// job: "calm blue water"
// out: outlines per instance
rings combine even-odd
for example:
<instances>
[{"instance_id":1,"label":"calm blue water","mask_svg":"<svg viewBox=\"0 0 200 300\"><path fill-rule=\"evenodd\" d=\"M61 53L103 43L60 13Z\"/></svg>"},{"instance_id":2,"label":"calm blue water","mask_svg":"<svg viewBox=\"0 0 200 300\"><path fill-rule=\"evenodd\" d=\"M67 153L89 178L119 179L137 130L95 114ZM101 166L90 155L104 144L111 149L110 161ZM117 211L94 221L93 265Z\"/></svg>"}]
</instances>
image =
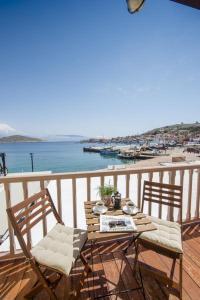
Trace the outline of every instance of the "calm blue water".
<instances>
[{"instance_id":1,"label":"calm blue water","mask_svg":"<svg viewBox=\"0 0 200 300\"><path fill-rule=\"evenodd\" d=\"M38 142L34 143L26 143L4 144L0 144L0 152L6 152L6 160L9 173L14 172L27 172L31 171L31 167L30 152L34 152L34 171L43 171L50 170L54 172L69 172L78 171L95 170L105 168L109 165L130 163L130 161L123 161L117 158L108 157L104 157L97 153L84 153L82 149L85 146L90 146L92 145L82 144L75 142Z\"/></svg>"}]
</instances>

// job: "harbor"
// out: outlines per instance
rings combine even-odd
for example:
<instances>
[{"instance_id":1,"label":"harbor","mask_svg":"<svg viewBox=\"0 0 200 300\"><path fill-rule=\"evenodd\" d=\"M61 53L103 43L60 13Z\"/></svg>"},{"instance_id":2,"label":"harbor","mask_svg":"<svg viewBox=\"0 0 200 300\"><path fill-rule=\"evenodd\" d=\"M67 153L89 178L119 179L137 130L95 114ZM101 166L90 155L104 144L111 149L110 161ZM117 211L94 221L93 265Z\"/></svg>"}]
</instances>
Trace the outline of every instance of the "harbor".
<instances>
[{"instance_id":1,"label":"harbor","mask_svg":"<svg viewBox=\"0 0 200 300\"><path fill-rule=\"evenodd\" d=\"M121 145L119 146L115 145L111 146L97 146L83 147L83 152L96 153L98 153L103 156L116 157L119 159L124 160L142 160L151 159L158 156L166 156L166 149L162 151L160 145L151 147L144 146L140 146L134 144L129 146L125 145Z\"/></svg>"}]
</instances>

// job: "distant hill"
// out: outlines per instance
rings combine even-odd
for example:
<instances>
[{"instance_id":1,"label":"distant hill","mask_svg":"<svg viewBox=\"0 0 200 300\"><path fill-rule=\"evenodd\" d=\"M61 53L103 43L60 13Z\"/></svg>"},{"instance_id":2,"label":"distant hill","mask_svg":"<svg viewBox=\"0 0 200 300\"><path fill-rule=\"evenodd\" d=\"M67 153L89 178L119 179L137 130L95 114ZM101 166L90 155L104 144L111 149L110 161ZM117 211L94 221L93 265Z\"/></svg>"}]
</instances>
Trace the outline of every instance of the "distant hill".
<instances>
[{"instance_id":1,"label":"distant hill","mask_svg":"<svg viewBox=\"0 0 200 300\"><path fill-rule=\"evenodd\" d=\"M80 141L86 138L85 136L79 135L66 135L58 134L56 135L50 135L43 138L47 141L56 142L72 141L73 142Z\"/></svg>"},{"instance_id":2,"label":"distant hill","mask_svg":"<svg viewBox=\"0 0 200 300\"><path fill-rule=\"evenodd\" d=\"M166 126L158 128L156 128L152 130L146 132L142 135L154 135L162 133L163 134L172 134L177 133L175 134L186 132L184 133L191 134L200 134L200 123L198 122L194 123L188 123L190 124L183 123Z\"/></svg>"},{"instance_id":3,"label":"distant hill","mask_svg":"<svg viewBox=\"0 0 200 300\"><path fill-rule=\"evenodd\" d=\"M26 136L18 135L10 135L12 136L1 137L0 139L0 143L10 143L25 142L38 142L42 141L41 139L37 138L30 137Z\"/></svg>"}]
</instances>

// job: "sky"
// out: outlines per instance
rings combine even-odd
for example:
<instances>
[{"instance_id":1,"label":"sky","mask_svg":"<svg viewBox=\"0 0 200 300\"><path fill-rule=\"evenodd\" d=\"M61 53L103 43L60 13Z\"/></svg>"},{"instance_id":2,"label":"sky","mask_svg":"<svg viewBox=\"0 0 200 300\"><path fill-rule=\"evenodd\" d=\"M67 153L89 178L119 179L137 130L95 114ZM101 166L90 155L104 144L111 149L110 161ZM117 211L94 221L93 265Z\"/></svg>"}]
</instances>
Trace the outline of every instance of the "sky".
<instances>
[{"instance_id":1,"label":"sky","mask_svg":"<svg viewBox=\"0 0 200 300\"><path fill-rule=\"evenodd\" d=\"M200 11L171 1L147 0L143 8L139 13L132 15L128 13L125 0L13 0L0 0L0 129L6 126L8 132L17 132L41 136L53 134L75 134L87 136L115 136L141 133L152 128L176 123L200 121Z\"/></svg>"}]
</instances>

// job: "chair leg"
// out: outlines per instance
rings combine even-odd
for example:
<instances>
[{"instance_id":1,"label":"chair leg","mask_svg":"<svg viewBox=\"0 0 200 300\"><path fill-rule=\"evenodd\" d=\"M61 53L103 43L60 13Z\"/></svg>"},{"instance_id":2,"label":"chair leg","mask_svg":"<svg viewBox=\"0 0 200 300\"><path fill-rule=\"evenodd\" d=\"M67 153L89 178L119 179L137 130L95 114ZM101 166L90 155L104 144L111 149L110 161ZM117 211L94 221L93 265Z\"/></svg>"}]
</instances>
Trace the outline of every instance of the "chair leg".
<instances>
[{"instance_id":1,"label":"chair leg","mask_svg":"<svg viewBox=\"0 0 200 300\"><path fill-rule=\"evenodd\" d=\"M170 278L169 276L170 282L169 287L172 287L173 283L173 280L175 268L176 262L176 258L174 258L172 262L172 265L170 273Z\"/></svg>"},{"instance_id":2,"label":"chair leg","mask_svg":"<svg viewBox=\"0 0 200 300\"><path fill-rule=\"evenodd\" d=\"M182 300L182 288L183 274L183 256L181 253L179 258L180 260L180 266L179 273L180 271L179 276L179 287L180 291L179 289L180 296L180 300Z\"/></svg>"},{"instance_id":3,"label":"chair leg","mask_svg":"<svg viewBox=\"0 0 200 300\"><path fill-rule=\"evenodd\" d=\"M36 295L43 289L43 285L39 283L38 283L23 297L26 299L31 299Z\"/></svg>"},{"instance_id":4,"label":"chair leg","mask_svg":"<svg viewBox=\"0 0 200 300\"><path fill-rule=\"evenodd\" d=\"M46 280L45 276L40 269L40 267L36 264L38 263L35 263L31 262L31 265L38 278L39 284L41 284L42 287L43 285L43 287L47 292L52 300L57 300L57 298L55 294L51 288L49 286L47 279Z\"/></svg>"},{"instance_id":5,"label":"chair leg","mask_svg":"<svg viewBox=\"0 0 200 300\"><path fill-rule=\"evenodd\" d=\"M68 300L69 299L73 299L73 295L72 284L72 280L70 274L69 276L65 276L65 283L66 281L64 292L64 299Z\"/></svg>"}]
</instances>

